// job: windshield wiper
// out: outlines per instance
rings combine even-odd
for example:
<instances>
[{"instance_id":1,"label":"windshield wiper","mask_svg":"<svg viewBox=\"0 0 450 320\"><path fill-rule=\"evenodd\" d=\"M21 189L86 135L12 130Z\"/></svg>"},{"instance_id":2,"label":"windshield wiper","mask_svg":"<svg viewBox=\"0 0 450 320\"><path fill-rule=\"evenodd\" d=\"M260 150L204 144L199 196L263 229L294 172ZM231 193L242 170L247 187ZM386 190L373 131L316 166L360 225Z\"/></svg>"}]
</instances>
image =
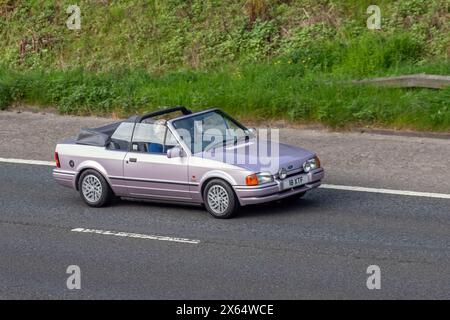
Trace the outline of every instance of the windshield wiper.
<instances>
[{"instance_id":1,"label":"windshield wiper","mask_svg":"<svg viewBox=\"0 0 450 320\"><path fill-rule=\"evenodd\" d=\"M214 148L219 145L222 144L222 146L226 146L227 143L233 140L236 145L237 142L236 137L235 137L231 139L224 139L221 141L219 141L211 145L209 145L206 149L205 147L205 151L209 151L210 149Z\"/></svg>"}]
</instances>

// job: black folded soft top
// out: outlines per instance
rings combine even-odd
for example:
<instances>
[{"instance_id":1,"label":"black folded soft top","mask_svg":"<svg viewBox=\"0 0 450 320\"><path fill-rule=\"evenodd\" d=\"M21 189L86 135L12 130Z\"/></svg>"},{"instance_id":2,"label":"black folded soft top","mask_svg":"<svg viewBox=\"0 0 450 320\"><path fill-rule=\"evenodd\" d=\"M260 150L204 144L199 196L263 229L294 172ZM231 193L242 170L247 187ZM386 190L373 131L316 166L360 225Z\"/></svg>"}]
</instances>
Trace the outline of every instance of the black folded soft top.
<instances>
[{"instance_id":1,"label":"black folded soft top","mask_svg":"<svg viewBox=\"0 0 450 320\"><path fill-rule=\"evenodd\" d=\"M104 147L110 142L111 137L119 125L123 122L130 122L127 120L123 121L120 121L100 127L94 128L82 128L78 134L75 141L76 144L88 145Z\"/></svg>"},{"instance_id":2,"label":"black folded soft top","mask_svg":"<svg viewBox=\"0 0 450 320\"><path fill-rule=\"evenodd\" d=\"M134 123L143 121L143 120L162 115L173 112L181 111L183 115L191 114L192 112L184 107L180 106L179 107L169 108L164 109L149 113L142 116L133 116L125 120L116 122L111 124L95 128L85 128L81 129L76 138L75 141L76 144L88 145L104 147L109 143L112 136L119 125L124 122L130 122Z\"/></svg>"}]
</instances>

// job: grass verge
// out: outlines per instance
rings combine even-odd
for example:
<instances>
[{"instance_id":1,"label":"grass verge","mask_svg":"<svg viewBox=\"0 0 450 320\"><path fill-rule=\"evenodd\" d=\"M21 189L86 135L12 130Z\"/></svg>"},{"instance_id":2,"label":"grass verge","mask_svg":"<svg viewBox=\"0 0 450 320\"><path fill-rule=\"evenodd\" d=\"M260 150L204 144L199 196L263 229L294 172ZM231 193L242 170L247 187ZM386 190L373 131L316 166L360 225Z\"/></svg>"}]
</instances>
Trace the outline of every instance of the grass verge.
<instances>
[{"instance_id":1,"label":"grass verge","mask_svg":"<svg viewBox=\"0 0 450 320\"><path fill-rule=\"evenodd\" d=\"M119 116L125 116L146 111L154 110L161 106L183 105L196 110L214 107L220 108L234 116L255 120L272 119L284 119L289 121L321 123L334 128L353 126L371 126L428 131L450 131L450 87L444 90L381 88L370 86L353 85L349 83L350 78L336 73L320 73L309 70L300 64L276 63L232 67L211 71L183 71L166 73L162 75L152 75L144 71L130 70L102 73L87 72L82 70L60 71L39 71L15 72L4 69L0 72L0 108L5 108L13 103L23 103L44 106L56 106L59 112L65 114L92 115L109 115L113 113ZM450 73L450 63L403 69L413 72L432 70Z\"/></svg>"}]
</instances>

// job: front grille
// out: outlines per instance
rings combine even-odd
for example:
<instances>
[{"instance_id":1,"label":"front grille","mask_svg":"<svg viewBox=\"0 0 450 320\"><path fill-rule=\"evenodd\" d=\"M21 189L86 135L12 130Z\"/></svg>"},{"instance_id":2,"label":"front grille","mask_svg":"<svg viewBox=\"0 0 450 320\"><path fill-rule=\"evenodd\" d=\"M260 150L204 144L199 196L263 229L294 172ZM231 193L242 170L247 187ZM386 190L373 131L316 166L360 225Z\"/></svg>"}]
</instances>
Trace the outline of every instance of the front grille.
<instances>
[{"instance_id":1,"label":"front grille","mask_svg":"<svg viewBox=\"0 0 450 320\"><path fill-rule=\"evenodd\" d=\"M303 173L304 169L303 171L303 168L297 168L299 169L292 170L287 172L287 178L289 177Z\"/></svg>"}]
</instances>

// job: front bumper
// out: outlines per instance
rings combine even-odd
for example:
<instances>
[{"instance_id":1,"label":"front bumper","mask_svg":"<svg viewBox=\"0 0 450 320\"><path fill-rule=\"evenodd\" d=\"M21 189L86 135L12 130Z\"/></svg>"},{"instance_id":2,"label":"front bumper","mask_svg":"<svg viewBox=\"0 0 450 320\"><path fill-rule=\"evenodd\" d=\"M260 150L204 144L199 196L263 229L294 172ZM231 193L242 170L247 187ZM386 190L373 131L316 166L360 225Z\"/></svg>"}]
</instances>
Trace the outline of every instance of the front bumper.
<instances>
[{"instance_id":1,"label":"front bumper","mask_svg":"<svg viewBox=\"0 0 450 320\"><path fill-rule=\"evenodd\" d=\"M63 186L76 189L75 183L76 177L76 173L68 171L66 171L58 169L53 169L52 175L57 183Z\"/></svg>"},{"instance_id":2,"label":"front bumper","mask_svg":"<svg viewBox=\"0 0 450 320\"><path fill-rule=\"evenodd\" d=\"M272 183L266 185L250 187L248 186L234 186L234 189L239 201L242 206L269 202L278 200L313 189L319 187L324 176L324 172L323 168L319 168L308 173L309 179L309 183L290 189L282 190L281 180L277 179Z\"/></svg>"}]
</instances>

